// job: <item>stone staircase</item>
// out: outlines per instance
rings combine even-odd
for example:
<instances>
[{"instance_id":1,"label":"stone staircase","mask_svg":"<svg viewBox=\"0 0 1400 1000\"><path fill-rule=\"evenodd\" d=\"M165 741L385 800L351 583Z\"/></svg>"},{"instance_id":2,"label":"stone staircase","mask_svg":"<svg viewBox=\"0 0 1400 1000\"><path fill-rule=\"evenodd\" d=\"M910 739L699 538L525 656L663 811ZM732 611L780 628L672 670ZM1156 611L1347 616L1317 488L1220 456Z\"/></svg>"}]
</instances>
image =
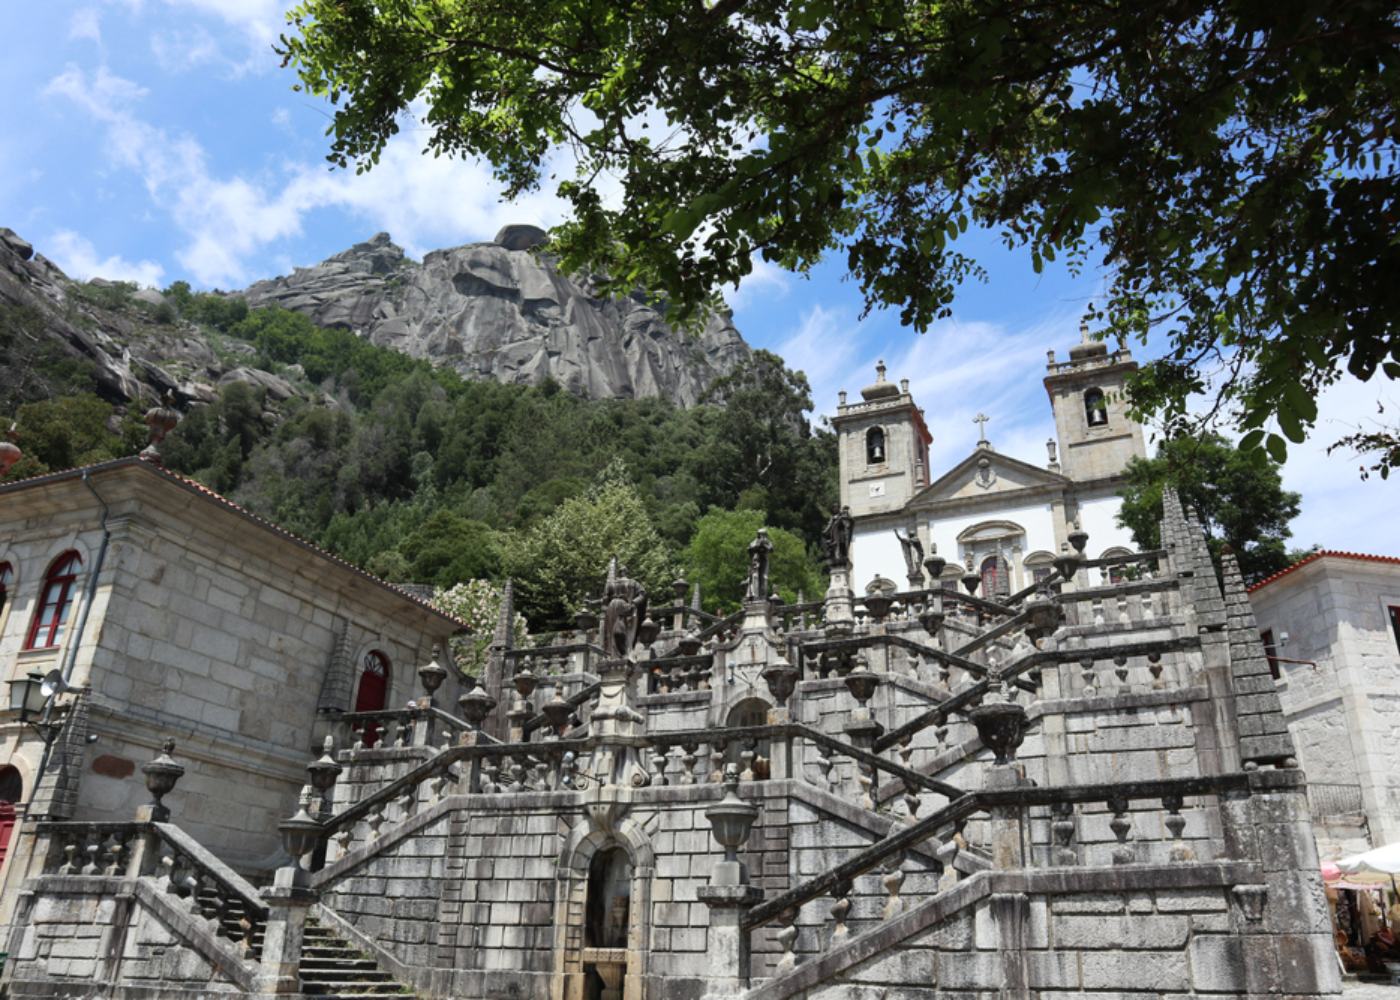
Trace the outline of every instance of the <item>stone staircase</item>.
<instances>
[{"instance_id":1,"label":"stone staircase","mask_svg":"<svg viewBox=\"0 0 1400 1000\"><path fill-rule=\"evenodd\" d=\"M303 993L330 1000L387 996L413 996L412 992L380 968L375 960L357 949L313 917L308 917L305 927L299 970Z\"/></svg>"}]
</instances>

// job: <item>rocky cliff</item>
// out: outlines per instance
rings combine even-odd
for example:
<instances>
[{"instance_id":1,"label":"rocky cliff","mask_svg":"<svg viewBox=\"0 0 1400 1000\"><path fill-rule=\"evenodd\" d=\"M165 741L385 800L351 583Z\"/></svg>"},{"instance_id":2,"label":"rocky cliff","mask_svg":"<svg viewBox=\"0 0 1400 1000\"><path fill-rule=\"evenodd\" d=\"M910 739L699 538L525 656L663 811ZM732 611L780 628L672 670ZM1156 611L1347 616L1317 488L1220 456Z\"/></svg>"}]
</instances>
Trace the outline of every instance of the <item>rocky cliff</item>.
<instances>
[{"instance_id":1,"label":"rocky cliff","mask_svg":"<svg viewBox=\"0 0 1400 1000\"><path fill-rule=\"evenodd\" d=\"M584 285L560 273L540 249L545 233L532 226L507 226L493 241L429 252L420 263L412 261L384 232L313 267L299 268L291 275L257 283L243 293L251 306L277 305L304 313L321 325L351 329L379 344L456 369L465 376L529 384L551 377L569 390L593 398L667 397L683 406L693 405L713 380L730 371L751 352L727 315L714 315L700 332L673 331L657 310L638 298L615 299L596 296Z\"/></svg>"}]
</instances>

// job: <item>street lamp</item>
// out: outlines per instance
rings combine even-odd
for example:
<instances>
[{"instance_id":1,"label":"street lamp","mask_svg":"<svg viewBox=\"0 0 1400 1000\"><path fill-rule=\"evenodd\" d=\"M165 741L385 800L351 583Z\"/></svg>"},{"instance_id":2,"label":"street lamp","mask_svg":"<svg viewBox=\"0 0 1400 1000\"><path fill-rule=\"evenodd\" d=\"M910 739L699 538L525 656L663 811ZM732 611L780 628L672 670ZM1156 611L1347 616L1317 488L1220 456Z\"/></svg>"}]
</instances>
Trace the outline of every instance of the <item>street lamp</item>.
<instances>
[{"instance_id":1,"label":"street lamp","mask_svg":"<svg viewBox=\"0 0 1400 1000\"><path fill-rule=\"evenodd\" d=\"M69 686L58 669L53 669L45 676L32 671L23 677L10 681L10 709L18 713L19 721L32 727L47 746L53 742L62 728L68 707L55 704L56 696L78 690Z\"/></svg>"}]
</instances>

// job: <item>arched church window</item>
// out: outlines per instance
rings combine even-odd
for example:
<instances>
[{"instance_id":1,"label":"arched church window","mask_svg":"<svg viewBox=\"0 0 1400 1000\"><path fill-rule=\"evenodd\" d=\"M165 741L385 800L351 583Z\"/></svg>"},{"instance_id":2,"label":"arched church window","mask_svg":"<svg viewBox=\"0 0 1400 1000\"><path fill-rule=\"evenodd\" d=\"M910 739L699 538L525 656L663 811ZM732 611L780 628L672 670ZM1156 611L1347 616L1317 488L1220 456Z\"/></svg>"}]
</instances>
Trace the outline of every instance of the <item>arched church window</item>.
<instances>
[{"instance_id":1,"label":"arched church window","mask_svg":"<svg viewBox=\"0 0 1400 1000\"><path fill-rule=\"evenodd\" d=\"M70 614L76 589L76 582L82 566L81 556L70 550L58 557L51 565L45 576L38 605L24 646L25 650L55 647L59 644Z\"/></svg>"},{"instance_id":2,"label":"arched church window","mask_svg":"<svg viewBox=\"0 0 1400 1000\"><path fill-rule=\"evenodd\" d=\"M980 568L982 580L981 585L981 596L988 599L992 599L999 595L1009 594L1009 577L1005 561L1000 556L992 555L983 560Z\"/></svg>"},{"instance_id":3,"label":"arched church window","mask_svg":"<svg viewBox=\"0 0 1400 1000\"><path fill-rule=\"evenodd\" d=\"M354 712L380 712L386 707L390 664L386 655L378 650L369 650L364 657L354 705ZM379 739L380 731L378 724L372 723L364 729L363 744L366 748L373 747Z\"/></svg>"},{"instance_id":4,"label":"arched church window","mask_svg":"<svg viewBox=\"0 0 1400 1000\"><path fill-rule=\"evenodd\" d=\"M626 948L630 913L630 892L632 877L632 864L625 850L618 845L596 853L590 861L585 911L585 947L600 948Z\"/></svg>"},{"instance_id":5,"label":"arched church window","mask_svg":"<svg viewBox=\"0 0 1400 1000\"><path fill-rule=\"evenodd\" d=\"M1091 388L1084 393L1084 401L1087 424L1092 427L1105 426L1109 423L1107 406L1104 394L1099 388Z\"/></svg>"},{"instance_id":6,"label":"arched church window","mask_svg":"<svg viewBox=\"0 0 1400 1000\"><path fill-rule=\"evenodd\" d=\"M866 438L867 464L880 464L886 462L886 442L884 430L879 427L874 427L867 431Z\"/></svg>"}]
</instances>

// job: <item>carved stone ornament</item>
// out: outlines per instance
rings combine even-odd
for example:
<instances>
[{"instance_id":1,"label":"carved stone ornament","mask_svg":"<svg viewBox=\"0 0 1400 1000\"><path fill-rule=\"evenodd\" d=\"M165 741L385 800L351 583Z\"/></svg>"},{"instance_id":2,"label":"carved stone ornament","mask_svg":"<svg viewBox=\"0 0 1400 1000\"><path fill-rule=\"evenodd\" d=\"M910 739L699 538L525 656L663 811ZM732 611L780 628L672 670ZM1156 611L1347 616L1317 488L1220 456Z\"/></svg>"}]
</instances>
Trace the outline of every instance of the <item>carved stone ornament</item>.
<instances>
[{"instance_id":1,"label":"carved stone ornament","mask_svg":"<svg viewBox=\"0 0 1400 1000\"><path fill-rule=\"evenodd\" d=\"M1027 724L1027 713L1023 706L1012 703L998 702L984 704L969 711L968 716L976 728L980 742L994 753L996 764L1008 764L1014 761L1016 752L1024 740Z\"/></svg>"}]
</instances>

